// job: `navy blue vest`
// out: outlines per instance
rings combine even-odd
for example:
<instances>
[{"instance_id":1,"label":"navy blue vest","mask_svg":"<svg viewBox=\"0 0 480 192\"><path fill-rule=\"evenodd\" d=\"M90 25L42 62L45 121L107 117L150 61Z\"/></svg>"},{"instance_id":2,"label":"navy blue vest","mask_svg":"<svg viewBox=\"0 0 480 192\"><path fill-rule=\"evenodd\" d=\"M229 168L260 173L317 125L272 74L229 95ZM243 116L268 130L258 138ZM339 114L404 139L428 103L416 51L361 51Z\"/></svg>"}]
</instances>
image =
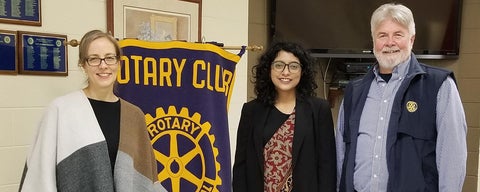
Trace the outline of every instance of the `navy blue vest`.
<instances>
[{"instance_id":1,"label":"navy blue vest","mask_svg":"<svg viewBox=\"0 0 480 192\"><path fill-rule=\"evenodd\" d=\"M412 57L406 78L405 78L395 96L388 128L387 136L386 151L387 165L389 174L388 187L388 192L425 191L438 191L438 172L436 162L436 104L438 91L444 80L449 76L454 77L452 72L446 70L425 65L418 62L412 53ZM360 118L371 83L375 76L372 70L364 76L351 82L345 90L344 107L344 116L345 124L343 136L345 144L345 155L340 183L340 192L353 192L353 176Z\"/></svg>"}]
</instances>

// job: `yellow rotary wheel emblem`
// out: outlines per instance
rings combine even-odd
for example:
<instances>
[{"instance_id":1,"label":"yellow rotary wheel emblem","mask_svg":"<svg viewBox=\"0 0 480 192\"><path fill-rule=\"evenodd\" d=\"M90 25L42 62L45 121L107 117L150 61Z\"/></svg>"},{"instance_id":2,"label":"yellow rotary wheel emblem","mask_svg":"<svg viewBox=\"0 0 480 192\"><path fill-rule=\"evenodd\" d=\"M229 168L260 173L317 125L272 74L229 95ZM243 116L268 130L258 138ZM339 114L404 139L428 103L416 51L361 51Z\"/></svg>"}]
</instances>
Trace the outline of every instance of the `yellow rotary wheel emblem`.
<instances>
[{"instance_id":1,"label":"yellow rotary wheel emblem","mask_svg":"<svg viewBox=\"0 0 480 192\"><path fill-rule=\"evenodd\" d=\"M213 145L215 141L215 136L208 133L212 125L209 122L201 123L201 115L195 112L191 117L187 108L181 108L179 114L174 106L169 106L167 114L162 107L156 108L156 117L152 117L149 113L145 115L148 130L150 134L152 146L153 146L158 168L158 179L167 190L172 192L191 191L199 192L208 191L218 192L217 186L221 185L222 181L218 174L220 170L220 165L216 159L218 155L218 149Z\"/></svg>"},{"instance_id":2,"label":"yellow rotary wheel emblem","mask_svg":"<svg viewBox=\"0 0 480 192\"><path fill-rule=\"evenodd\" d=\"M416 102L412 101L408 101L406 104L406 108L409 112L413 113L414 112L418 109L418 104Z\"/></svg>"}]
</instances>

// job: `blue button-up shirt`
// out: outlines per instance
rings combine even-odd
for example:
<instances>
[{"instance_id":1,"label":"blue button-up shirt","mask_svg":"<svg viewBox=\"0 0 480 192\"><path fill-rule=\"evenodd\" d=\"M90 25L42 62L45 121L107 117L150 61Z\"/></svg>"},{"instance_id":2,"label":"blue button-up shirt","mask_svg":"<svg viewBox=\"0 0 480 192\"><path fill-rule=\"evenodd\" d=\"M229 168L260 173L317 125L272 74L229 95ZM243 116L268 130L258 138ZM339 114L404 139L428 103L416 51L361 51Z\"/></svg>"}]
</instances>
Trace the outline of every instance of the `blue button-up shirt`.
<instances>
[{"instance_id":1,"label":"blue button-up shirt","mask_svg":"<svg viewBox=\"0 0 480 192\"><path fill-rule=\"evenodd\" d=\"M392 76L388 83L381 78L378 73L378 68L374 68L374 72L376 76L371 85L362 114L360 121L355 161L354 180L354 187L357 192L379 192L386 191L388 182L388 173L386 157L386 143L387 131L394 97L399 87L407 74L409 66L410 60L407 61L398 65L393 69ZM439 175L439 187L440 191L461 191L466 171L466 158L467 154L466 141L466 124L464 112L456 85L452 78L448 77L443 83L439 90L437 97L437 136L436 157L437 167ZM336 139L337 145L337 164L338 174L337 181L340 181L345 150L345 145L343 141L344 112L342 102L338 118Z\"/></svg>"}]
</instances>

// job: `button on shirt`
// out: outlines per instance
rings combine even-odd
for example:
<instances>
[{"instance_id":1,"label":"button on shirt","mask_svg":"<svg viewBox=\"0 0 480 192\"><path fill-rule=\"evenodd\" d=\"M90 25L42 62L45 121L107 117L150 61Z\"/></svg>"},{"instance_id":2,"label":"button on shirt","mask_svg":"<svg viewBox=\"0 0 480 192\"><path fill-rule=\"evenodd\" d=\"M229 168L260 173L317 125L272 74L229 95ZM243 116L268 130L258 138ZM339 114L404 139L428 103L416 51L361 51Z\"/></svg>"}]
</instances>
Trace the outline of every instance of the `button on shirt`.
<instances>
[{"instance_id":1,"label":"button on shirt","mask_svg":"<svg viewBox=\"0 0 480 192\"><path fill-rule=\"evenodd\" d=\"M385 156L386 152L386 139L388 124L390 117L394 96L403 80L407 70L407 63L402 63L394 68L392 75L388 83L379 76L377 69L374 68L375 78L372 82L363 110L360 122L357 145L355 163L354 184L356 191L386 191L388 176L387 164Z\"/></svg>"},{"instance_id":2,"label":"button on shirt","mask_svg":"<svg viewBox=\"0 0 480 192\"><path fill-rule=\"evenodd\" d=\"M388 83L378 74L378 67L374 68L375 77L371 84L362 113L360 120L355 162L354 181L354 189L359 192L382 191L386 191L388 179L388 174L386 158L386 139L388 124L390 117L393 101L396 93L407 72L409 59L407 62L397 65L393 70L392 75ZM337 159L339 162L339 173L341 173L341 164L343 161L344 150L343 138L340 133L337 133L337 148L340 147L337 151ZM338 125L339 129L343 129L343 103L341 104ZM344 130L338 130L342 133ZM338 176L338 181L341 181Z\"/></svg>"},{"instance_id":3,"label":"button on shirt","mask_svg":"<svg viewBox=\"0 0 480 192\"><path fill-rule=\"evenodd\" d=\"M380 192L387 191L388 177L389 177L386 158L386 147L387 131L394 97L405 77L408 69L410 60L396 66L393 70L392 76L388 83L381 78L378 73L378 68L373 69L376 77L372 82L360 120L355 161L354 180L354 187L357 192ZM440 191L461 191L465 174L466 150L465 135L466 137L466 124L463 109L456 86L452 78L448 77L441 86L437 98L437 145L436 149L437 155L437 166L439 169L439 187ZM345 150L345 145L343 142L344 110L342 101L337 124L338 128L336 136L337 148L337 170L338 172L337 181L340 181ZM454 138L449 138L450 134Z\"/></svg>"}]
</instances>

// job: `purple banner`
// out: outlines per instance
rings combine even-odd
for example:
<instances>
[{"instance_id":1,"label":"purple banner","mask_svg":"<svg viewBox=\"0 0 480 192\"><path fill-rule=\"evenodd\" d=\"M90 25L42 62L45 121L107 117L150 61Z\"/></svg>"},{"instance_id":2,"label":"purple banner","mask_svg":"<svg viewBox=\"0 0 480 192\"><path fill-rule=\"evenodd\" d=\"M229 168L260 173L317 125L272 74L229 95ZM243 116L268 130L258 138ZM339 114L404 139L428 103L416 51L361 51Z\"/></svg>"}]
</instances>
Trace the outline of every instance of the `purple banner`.
<instances>
[{"instance_id":1,"label":"purple banner","mask_svg":"<svg viewBox=\"0 0 480 192\"><path fill-rule=\"evenodd\" d=\"M228 52L214 45L207 44L180 42L150 42L128 39L120 41L123 53L121 70L118 75L118 92L120 97L133 103L138 106L144 111L147 125L158 166L158 177L164 187L170 192L217 191L226 192L231 191L231 163L227 112L235 78L235 67L244 52L242 49L238 55Z\"/></svg>"}]
</instances>

